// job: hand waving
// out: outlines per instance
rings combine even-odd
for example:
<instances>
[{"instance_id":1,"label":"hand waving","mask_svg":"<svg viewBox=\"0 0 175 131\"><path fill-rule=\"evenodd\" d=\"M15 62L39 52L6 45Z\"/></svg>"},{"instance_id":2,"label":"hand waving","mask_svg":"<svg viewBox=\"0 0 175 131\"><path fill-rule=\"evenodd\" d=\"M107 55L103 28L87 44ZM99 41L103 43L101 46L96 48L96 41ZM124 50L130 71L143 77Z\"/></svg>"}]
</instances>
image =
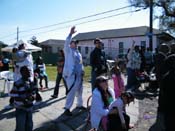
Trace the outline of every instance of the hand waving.
<instances>
[{"instance_id":1,"label":"hand waving","mask_svg":"<svg viewBox=\"0 0 175 131\"><path fill-rule=\"evenodd\" d=\"M73 26L70 31L70 33L71 35L75 33L76 33L76 32L75 28L77 27Z\"/></svg>"}]
</instances>

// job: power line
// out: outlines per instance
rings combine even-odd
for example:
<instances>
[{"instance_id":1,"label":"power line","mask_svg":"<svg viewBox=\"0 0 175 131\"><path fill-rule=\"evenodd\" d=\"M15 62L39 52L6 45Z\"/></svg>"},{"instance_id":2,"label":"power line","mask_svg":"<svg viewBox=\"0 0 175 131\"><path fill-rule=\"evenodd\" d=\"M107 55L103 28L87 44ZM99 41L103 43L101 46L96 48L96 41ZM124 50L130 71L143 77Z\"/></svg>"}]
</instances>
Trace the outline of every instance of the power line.
<instances>
[{"instance_id":1,"label":"power line","mask_svg":"<svg viewBox=\"0 0 175 131\"><path fill-rule=\"evenodd\" d=\"M132 11L130 15L129 13L129 15L125 20L121 20L123 21L119 23L118 25L120 28L121 24L122 26L126 24L126 22L127 24L129 20L132 16L133 12Z\"/></svg>"},{"instance_id":2,"label":"power line","mask_svg":"<svg viewBox=\"0 0 175 131\"><path fill-rule=\"evenodd\" d=\"M97 16L102 15L108 13L109 13L123 9L133 6L134 5L129 5L127 6L126 6L119 8L114 9L99 13L86 16L78 18L75 19L62 22L50 25L40 27L27 30L20 31L20 33L25 32L29 32L30 31L42 29L47 28L54 26L60 25L73 22L78 21L83 19L87 19L88 18Z\"/></svg>"},{"instance_id":3,"label":"power line","mask_svg":"<svg viewBox=\"0 0 175 131\"><path fill-rule=\"evenodd\" d=\"M15 33L14 33L0 37L0 39L2 39L12 36L17 34Z\"/></svg>"},{"instance_id":4,"label":"power line","mask_svg":"<svg viewBox=\"0 0 175 131\"><path fill-rule=\"evenodd\" d=\"M127 5L129 6L125 6L123 7L110 10L99 13L86 16L78 18L71 20L66 21L54 24L44 26L36 28L25 30L19 31L19 33L30 32L31 31L38 30L51 27L60 25L73 22L78 21L83 19L87 19L88 18L97 16L102 15L108 13L114 12L115 11L124 9L130 7L134 6L132 5ZM2 39L7 38L11 36L16 35L16 32L13 33L2 37L0 37L0 39Z\"/></svg>"},{"instance_id":5,"label":"power line","mask_svg":"<svg viewBox=\"0 0 175 131\"><path fill-rule=\"evenodd\" d=\"M117 14L104 17L93 20L91 20L77 24L75 25L79 25L91 22L100 20L109 18L117 16L126 14L131 13L138 11L139 11L141 10L136 10L134 11L130 11L124 12Z\"/></svg>"},{"instance_id":6,"label":"power line","mask_svg":"<svg viewBox=\"0 0 175 131\"><path fill-rule=\"evenodd\" d=\"M77 25L75 26L80 25L92 22L97 21L104 19L105 19L118 16L120 15L124 15L125 14L137 12L143 10L141 9L135 9L137 10L124 12L121 13L108 16L106 16L104 17L91 20L82 22L75 24L73 25ZM59 27L51 30L39 32L37 33L32 34L34 33L30 34L29 34L21 36L22 37L30 36L33 35L46 33L51 32L57 30L68 28L72 25L68 25L68 26Z\"/></svg>"},{"instance_id":7,"label":"power line","mask_svg":"<svg viewBox=\"0 0 175 131\"><path fill-rule=\"evenodd\" d=\"M74 25L80 25L92 22L97 21L104 19L105 19L118 16L120 15L124 15L125 14L137 12L142 10L146 8L141 8L143 9L137 9L133 11L129 11L116 14L112 15L99 18L95 19L82 22L75 24ZM65 26L57 28L50 30L40 32L36 33L29 34L20 36L21 37L32 36L33 35L46 33L54 31L60 29L58 30L68 28L73 25L68 25L69 26ZM9 40L9 41L14 39L15 38ZM100 12L99 14L101 14Z\"/></svg>"}]
</instances>

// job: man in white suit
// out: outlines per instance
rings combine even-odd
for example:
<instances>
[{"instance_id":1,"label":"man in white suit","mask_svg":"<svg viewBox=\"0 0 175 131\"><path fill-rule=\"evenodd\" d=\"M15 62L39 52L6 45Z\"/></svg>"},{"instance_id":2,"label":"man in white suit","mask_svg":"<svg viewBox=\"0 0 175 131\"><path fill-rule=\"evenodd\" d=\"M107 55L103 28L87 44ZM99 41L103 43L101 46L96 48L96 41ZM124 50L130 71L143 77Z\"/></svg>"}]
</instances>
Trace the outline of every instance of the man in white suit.
<instances>
[{"instance_id":1,"label":"man in white suit","mask_svg":"<svg viewBox=\"0 0 175 131\"><path fill-rule=\"evenodd\" d=\"M66 82L68 89L65 106L65 110L64 114L67 115L72 115L72 113L70 111L71 105L72 107L74 100L76 94L77 96L77 108L82 109L84 109L83 104L82 94L83 90L82 84L83 80L84 69L82 61L82 56L78 50L77 47L78 41L74 40L72 40L72 36L76 31L75 32L75 27L72 27L69 34L67 38L64 46L65 60L63 71L63 76Z\"/></svg>"}]
</instances>

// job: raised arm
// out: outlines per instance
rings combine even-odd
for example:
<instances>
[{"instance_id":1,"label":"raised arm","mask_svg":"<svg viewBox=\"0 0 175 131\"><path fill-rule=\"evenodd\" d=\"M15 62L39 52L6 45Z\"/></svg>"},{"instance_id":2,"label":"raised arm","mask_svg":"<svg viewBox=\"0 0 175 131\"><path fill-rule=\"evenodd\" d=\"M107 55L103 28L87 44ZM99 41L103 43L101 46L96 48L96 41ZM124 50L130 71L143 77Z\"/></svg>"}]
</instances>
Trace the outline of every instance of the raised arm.
<instances>
[{"instance_id":1,"label":"raised arm","mask_svg":"<svg viewBox=\"0 0 175 131\"><path fill-rule=\"evenodd\" d=\"M69 47L72 37L73 34L76 33L75 27L74 25L71 29L69 34L66 39L64 47L64 52L68 52L70 48L70 45Z\"/></svg>"},{"instance_id":2,"label":"raised arm","mask_svg":"<svg viewBox=\"0 0 175 131\"><path fill-rule=\"evenodd\" d=\"M129 53L128 51L127 58L130 60L131 59L133 50L134 50L135 42L133 39L132 48L131 46Z\"/></svg>"}]
</instances>

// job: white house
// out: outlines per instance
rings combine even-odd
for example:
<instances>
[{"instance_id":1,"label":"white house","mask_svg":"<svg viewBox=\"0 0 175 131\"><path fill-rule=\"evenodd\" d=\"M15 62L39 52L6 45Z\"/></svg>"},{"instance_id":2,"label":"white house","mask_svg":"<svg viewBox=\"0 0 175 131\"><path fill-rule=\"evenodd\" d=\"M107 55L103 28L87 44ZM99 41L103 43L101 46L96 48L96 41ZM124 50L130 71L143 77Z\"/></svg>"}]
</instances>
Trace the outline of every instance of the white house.
<instances>
[{"instance_id":1,"label":"white house","mask_svg":"<svg viewBox=\"0 0 175 131\"><path fill-rule=\"evenodd\" d=\"M114 59L124 54L126 54L127 51L131 46L133 39L136 43L136 45L145 46L145 47L149 47L149 36L148 38L149 31L149 27L145 26L140 26L142 27L137 27L118 29L106 30L90 32L82 33L77 34L73 39L79 40L79 49L83 56L84 60L89 61L89 57L90 53L94 48L94 45L93 40L96 38L101 38L104 44L104 49L106 53L110 58ZM175 40L175 38L168 34L157 29L153 29L153 45L152 49L154 50L159 44L165 42Z\"/></svg>"},{"instance_id":2,"label":"white house","mask_svg":"<svg viewBox=\"0 0 175 131\"><path fill-rule=\"evenodd\" d=\"M39 43L42 48L42 51L48 53L59 53L57 52L61 49L63 49L65 41L66 40L60 40L50 39Z\"/></svg>"}]
</instances>

